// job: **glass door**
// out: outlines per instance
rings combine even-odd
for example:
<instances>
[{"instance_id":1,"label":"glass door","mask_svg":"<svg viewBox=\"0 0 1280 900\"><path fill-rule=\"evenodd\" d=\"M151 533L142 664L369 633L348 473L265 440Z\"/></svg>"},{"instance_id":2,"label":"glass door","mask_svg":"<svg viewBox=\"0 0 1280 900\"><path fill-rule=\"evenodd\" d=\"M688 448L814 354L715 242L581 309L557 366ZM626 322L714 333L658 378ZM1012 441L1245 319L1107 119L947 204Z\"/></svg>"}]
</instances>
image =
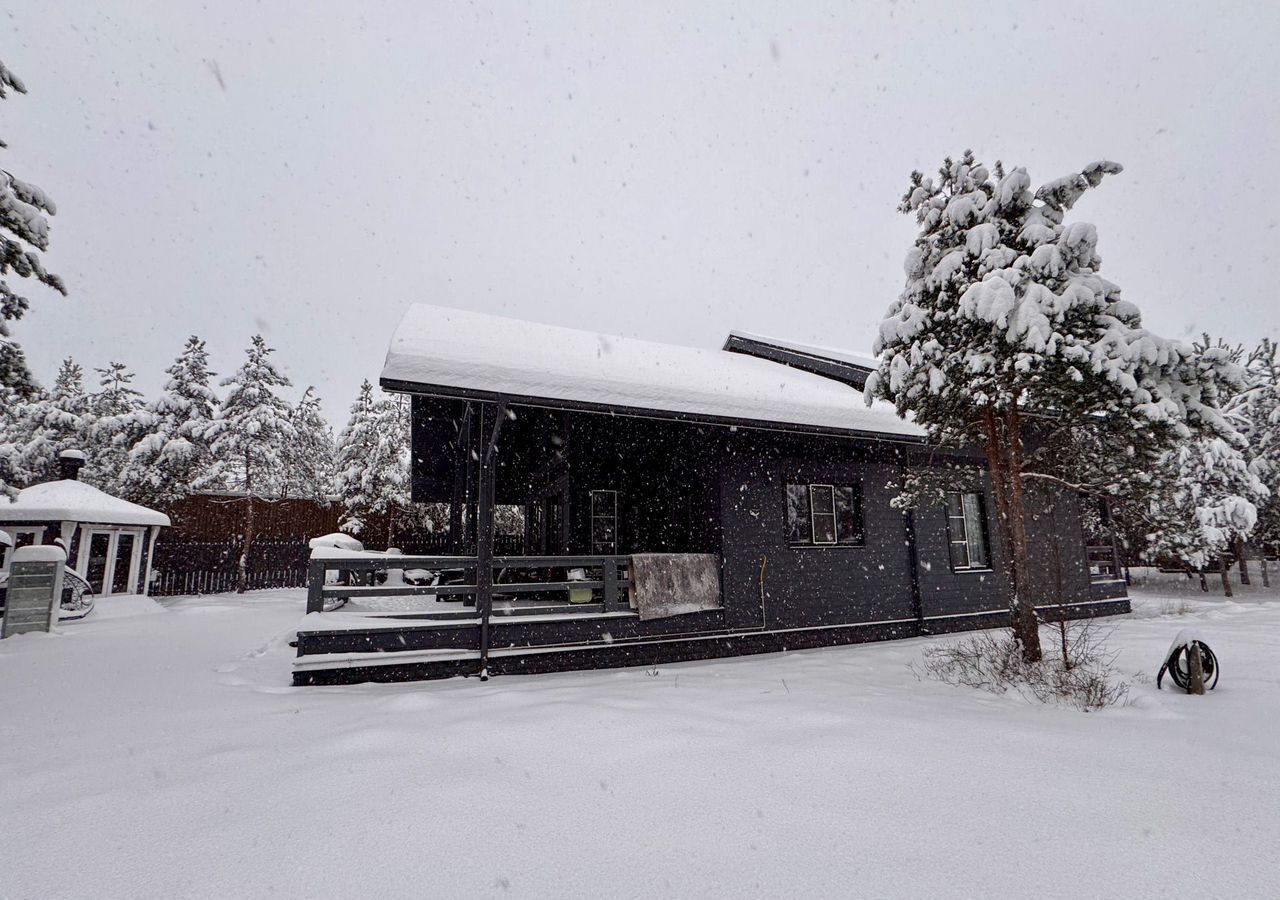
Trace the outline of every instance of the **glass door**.
<instances>
[{"instance_id":1,"label":"glass door","mask_svg":"<svg viewBox=\"0 0 1280 900\"><path fill-rule=\"evenodd\" d=\"M85 569L83 574L95 594L100 595L106 593L107 581L107 571L110 560L111 540L111 533L103 531L91 531L88 536Z\"/></svg>"},{"instance_id":2,"label":"glass door","mask_svg":"<svg viewBox=\"0 0 1280 900\"><path fill-rule=\"evenodd\" d=\"M131 533L121 533L117 534L116 547L113 557L113 565L110 580L111 588L110 593L117 594L130 592L134 589L135 583L133 567L134 550L136 545L136 536Z\"/></svg>"}]
</instances>

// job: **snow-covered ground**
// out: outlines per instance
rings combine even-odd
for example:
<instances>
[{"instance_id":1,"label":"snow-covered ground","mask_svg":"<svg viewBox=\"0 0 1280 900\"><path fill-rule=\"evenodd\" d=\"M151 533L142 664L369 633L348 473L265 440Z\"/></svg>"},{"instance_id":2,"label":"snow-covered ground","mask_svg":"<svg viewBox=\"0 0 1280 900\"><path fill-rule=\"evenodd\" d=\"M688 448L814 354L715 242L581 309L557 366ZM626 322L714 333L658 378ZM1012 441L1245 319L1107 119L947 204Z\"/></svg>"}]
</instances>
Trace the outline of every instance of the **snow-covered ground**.
<instances>
[{"instance_id":1,"label":"snow-covered ground","mask_svg":"<svg viewBox=\"0 0 1280 900\"><path fill-rule=\"evenodd\" d=\"M142 598L102 602L91 618L54 634L23 636L0 642L0 897L709 897L713 896L1060 897L1274 897L1280 880L1280 592L1246 591L1230 602L1173 577L1136 589L1135 615L1117 620L1111 643L1122 671L1153 676L1174 633L1193 625L1216 650L1224 671L1218 691L1199 699L1135 682L1129 707L1088 714L916 679L909 669L925 642L910 641L633 670L408 684L296 689L289 686L289 641L303 602L299 590L177 599L160 606Z\"/></svg>"}]
</instances>

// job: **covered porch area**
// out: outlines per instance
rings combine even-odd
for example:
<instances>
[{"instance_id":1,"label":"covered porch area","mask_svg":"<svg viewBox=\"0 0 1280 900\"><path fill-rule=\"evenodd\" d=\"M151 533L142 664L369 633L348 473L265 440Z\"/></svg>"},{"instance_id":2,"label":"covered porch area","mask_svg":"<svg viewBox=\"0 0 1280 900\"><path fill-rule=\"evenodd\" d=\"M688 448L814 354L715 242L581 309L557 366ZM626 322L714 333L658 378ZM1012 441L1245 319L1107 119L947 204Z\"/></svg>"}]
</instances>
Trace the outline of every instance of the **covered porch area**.
<instances>
[{"instance_id":1,"label":"covered porch area","mask_svg":"<svg viewBox=\"0 0 1280 900\"><path fill-rule=\"evenodd\" d=\"M429 663L443 674L489 674L495 657L614 644L646 635L721 627L723 605L720 578L719 482L712 453L707 453L708 433L721 430L690 423L546 407L504 398L459 398L412 395L413 502L447 528L447 554L390 555L325 547L312 550L307 609L312 615L299 635L295 682L316 683L327 669L361 667L372 681L412 676L399 666Z\"/></svg>"}]
</instances>

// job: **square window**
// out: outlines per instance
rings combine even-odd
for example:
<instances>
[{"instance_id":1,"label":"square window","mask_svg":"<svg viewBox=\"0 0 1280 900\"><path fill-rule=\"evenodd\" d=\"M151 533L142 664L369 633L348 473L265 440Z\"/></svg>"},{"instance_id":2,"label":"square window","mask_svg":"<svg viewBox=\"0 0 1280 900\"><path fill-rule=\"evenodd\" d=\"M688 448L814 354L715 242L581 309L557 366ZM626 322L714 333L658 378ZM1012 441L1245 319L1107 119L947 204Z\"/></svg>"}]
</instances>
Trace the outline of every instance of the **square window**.
<instances>
[{"instance_id":1,"label":"square window","mask_svg":"<svg viewBox=\"0 0 1280 900\"><path fill-rule=\"evenodd\" d=\"M837 545L856 546L864 544L861 491L859 485L805 484L786 484L786 533L788 545L797 546L826 546Z\"/></svg>"}]
</instances>

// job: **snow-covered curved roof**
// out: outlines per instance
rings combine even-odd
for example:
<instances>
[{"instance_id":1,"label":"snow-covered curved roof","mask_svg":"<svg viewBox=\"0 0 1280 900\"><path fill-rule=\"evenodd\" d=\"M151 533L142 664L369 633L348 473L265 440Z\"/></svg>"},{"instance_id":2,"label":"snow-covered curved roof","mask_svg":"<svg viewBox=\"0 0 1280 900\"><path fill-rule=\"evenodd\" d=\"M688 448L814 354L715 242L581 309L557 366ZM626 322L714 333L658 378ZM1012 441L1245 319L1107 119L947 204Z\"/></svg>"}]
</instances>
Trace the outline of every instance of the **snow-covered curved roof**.
<instances>
[{"instance_id":1,"label":"snow-covered curved roof","mask_svg":"<svg viewBox=\"0 0 1280 900\"><path fill-rule=\"evenodd\" d=\"M72 521L119 525L170 526L170 518L165 514L113 496L89 484L76 480L59 480L35 485L19 491L15 500L0 496L0 523L10 523L52 521Z\"/></svg>"},{"instance_id":2,"label":"snow-covered curved roof","mask_svg":"<svg viewBox=\"0 0 1280 900\"><path fill-rule=\"evenodd\" d=\"M418 304L409 308L393 335L381 378L386 383L450 389L442 393L470 391L503 394L520 398L748 421L797 425L910 437L922 437L923 429L899 418L890 404L879 402L868 408L860 391L830 379L743 354L665 344L434 306Z\"/></svg>"}]
</instances>

